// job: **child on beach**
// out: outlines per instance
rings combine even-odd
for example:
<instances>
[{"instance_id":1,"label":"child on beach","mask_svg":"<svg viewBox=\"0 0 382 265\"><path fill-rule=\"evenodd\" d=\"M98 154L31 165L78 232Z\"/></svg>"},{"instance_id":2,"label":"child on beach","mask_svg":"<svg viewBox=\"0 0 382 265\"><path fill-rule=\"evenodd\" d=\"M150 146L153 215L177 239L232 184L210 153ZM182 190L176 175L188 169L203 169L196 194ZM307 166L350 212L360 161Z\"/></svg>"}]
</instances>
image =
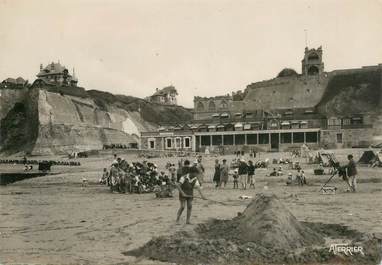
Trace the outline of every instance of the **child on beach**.
<instances>
[{"instance_id":1,"label":"child on beach","mask_svg":"<svg viewBox=\"0 0 382 265\"><path fill-rule=\"evenodd\" d=\"M238 180L239 176L238 171L239 170L235 169L233 175L233 189L238 189Z\"/></svg>"}]
</instances>

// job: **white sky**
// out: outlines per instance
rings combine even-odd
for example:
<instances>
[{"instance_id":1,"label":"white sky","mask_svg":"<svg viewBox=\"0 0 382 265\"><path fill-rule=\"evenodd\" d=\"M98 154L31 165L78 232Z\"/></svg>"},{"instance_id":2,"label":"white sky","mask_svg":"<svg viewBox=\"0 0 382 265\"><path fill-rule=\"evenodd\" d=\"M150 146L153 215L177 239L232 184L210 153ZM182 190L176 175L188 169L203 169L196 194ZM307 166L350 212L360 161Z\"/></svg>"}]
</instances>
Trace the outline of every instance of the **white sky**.
<instances>
[{"instance_id":1,"label":"white sky","mask_svg":"<svg viewBox=\"0 0 382 265\"><path fill-rule=\"evenodd\" d=\"M323 46L325 70L351 68L382 63L382 0L261 0L256 1L230 0L108 0L60 0L0 0L0 79L21 76L33 81L41 63L45 64L58 60L70 69L74 66L82 87L141 97L152 94L155 88L173 84L179 92L179 104L192 107L193 96L211 96L223 94L245 88L249 83L275 77L283 67L291 67L301 73L301 61L305 45L304 29L308 29L308 47Z\"/></svg>"}]
</instances>

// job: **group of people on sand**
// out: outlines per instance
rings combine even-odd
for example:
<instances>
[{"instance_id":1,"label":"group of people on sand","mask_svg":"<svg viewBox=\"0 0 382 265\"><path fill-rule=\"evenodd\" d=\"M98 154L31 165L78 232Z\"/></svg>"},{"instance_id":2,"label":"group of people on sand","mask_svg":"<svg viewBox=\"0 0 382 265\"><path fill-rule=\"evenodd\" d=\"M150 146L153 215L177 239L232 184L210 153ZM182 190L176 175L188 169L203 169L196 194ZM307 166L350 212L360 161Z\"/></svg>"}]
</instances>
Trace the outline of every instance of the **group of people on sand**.
<instances>
[{"instance_id":1,"label":"group of people on sand","mask_svg":"<svg viewBox=\"0 0 382 265\"><path fill-rule=\"evenodd\" d=\"M230 168L233 168L233 188L238 190L239 186L239 182L242 189L246 189L247 186L255 188L255 180L254 178L256 166L254 165L253 161L249 160L248 163L242 158L238 159L234 159L229 167L227 163L227 159L223 159L221 165L218 159L215 160L214 172L213 181L215 183L215 187L218 188L226 187L228 181Z\"/></svg>"},{"instance_id":2,"label":"group of people on sand","mask_svg":"<svg viewBox=\"0 0 382 265\"><path fill-rule=\"evenodd\" d=\"M132 193L159 192L167 191L167 196L172 197L172 183L176 180L171 178L163 171L160 172L155 164L146 162L146 160L141 163L137 162L129 163L123 158L118 157L115 155L110 167L110 169L104 168L102 177L100 178L99 182L110 187L111 192L115 192L124 193L128 192Z\"/></svg>"}]
</instances>

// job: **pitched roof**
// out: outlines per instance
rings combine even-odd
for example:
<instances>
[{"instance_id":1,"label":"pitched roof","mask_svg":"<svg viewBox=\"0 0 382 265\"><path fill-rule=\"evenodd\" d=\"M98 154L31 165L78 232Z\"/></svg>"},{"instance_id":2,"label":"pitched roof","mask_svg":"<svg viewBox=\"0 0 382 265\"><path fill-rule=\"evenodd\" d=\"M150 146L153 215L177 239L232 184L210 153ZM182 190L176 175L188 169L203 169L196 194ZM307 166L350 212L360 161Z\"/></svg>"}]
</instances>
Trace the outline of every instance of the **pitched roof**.
<instances>
[{"instance_id":1,"label":"pitched roof","mask_svg":"<svg viewBox=\"0 0 382 265\"><path fill-rule=\"evenodd\" d=\"M37 77L39 77L47 75L55 74L59 74L65 72L63 71L68 69L59 63L57 63L51 62L53 63L49 64L37 74Z\"/></svg>"},{"instance_id":2,"label":"pitched roof","mask_svg":"<svg viewBox=\"0 0 382 265\"><path fill-rule=\"evenodd\" d=\"M17 77L19 78L15 78L17 79L15 80L17 84L25 84L26 80L21 77Z\"/></svg>"},{"instance_id":3,"label":"pitched roof","mask_svg":"<svg viewBox=\"0 0 382 265\"><path fill-rule=\"evenodd\" d=\"M16 84L16 80L13 78L8 78L3 81L4 82Z\"/></svg>"},{"instance_id":4,"label":"pitched roof","mask_svg":"<svg viewBox=\"0 0 382 265\"><path fill-rule=\"evenodd\" d=\"M177 91L174 86L166 86L168 87L164 87L164 88L159 90L155 92L152 96L161 96L165 95L169 93L174 93L174 91L177 95L178 94Z\"/></svg>"}]
</instances>

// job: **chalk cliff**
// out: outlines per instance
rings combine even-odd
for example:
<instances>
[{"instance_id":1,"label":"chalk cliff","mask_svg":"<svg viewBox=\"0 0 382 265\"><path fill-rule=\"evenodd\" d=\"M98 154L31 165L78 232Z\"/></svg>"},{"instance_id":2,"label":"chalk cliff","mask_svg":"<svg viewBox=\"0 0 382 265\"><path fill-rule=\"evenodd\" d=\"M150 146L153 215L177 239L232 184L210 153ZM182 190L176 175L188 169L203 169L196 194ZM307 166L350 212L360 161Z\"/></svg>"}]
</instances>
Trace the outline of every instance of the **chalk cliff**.
<instances>
[{"instance_id":1,"label":"chalk cliff","mask_svg":"<svg viewBox=\"0 0 382 265\"><path fill-rule=\"evenodd\" d=\"M115 96L111 94L97 91L86 92L83 88L68 87L66 91L64 87L52 88L34 87L28 89L12 90L4 89L0 90L0 151L8 153L24 152L34 154L66 154L75 151L80 151L96 149L102 149L104 145L116 144L135 145L139 143L140 132L150 130L157 126L157 123L168 119L166 112L174 112L180 115L175 121L191 119L190 111L178 106L162 106L146 102L143 100L132 97L128 97L130 101L128 103L125 96ZM156 116L145 118L145 113L154 110ZM104 95L108 95L113 100L105 100ZM137 102L141 103L135 106Z\"/></svg>"}]
</instances>

